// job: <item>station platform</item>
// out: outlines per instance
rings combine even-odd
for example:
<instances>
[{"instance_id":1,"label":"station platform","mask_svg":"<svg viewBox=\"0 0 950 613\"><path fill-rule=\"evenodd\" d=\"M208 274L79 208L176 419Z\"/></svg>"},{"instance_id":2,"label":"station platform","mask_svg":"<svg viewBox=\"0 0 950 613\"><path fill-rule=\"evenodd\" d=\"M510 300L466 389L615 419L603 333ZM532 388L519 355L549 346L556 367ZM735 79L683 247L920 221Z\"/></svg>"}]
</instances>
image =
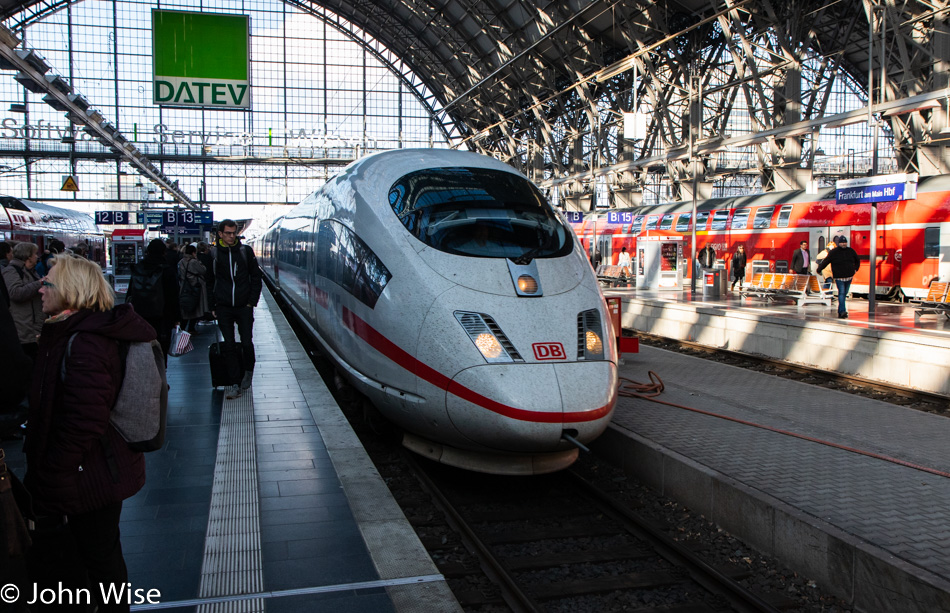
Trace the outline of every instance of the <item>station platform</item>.
<instances>
[{"instance_id":1,"label":"station platform","mask_svg":"<svg viewBox=\"0 0 950 613\"><path fill-rule=\"evenodd\" d=\"M147 454L147 482L144 489L124 503L120 531L132 589L159 589L158 603L133 606L131 610L310 612L320 610L344 612L462 611L459 605L363 449L272 297L266 292L255 314L254 337L257 359L252 388L238 399L225 399L223 391L211 388L208 346L218 338L215 325L201 325L194 339L195 351L167 361L170 398L166 443L161 450ZM19 443L4 442L9 465L22 477L26 466Z\"/></svg>"},{"instance_id":2,"label":"station platform","mask_svg":"<svg viewBox=\"0 0 950 613\"><path fill-rule=\"evenodd\" d=\"M798 306L790 300L767 301L762 298L740 297L732 292L721 298L705 298L688 290L640 290L632 289L604 289L604 296L621 298L621 324L623 328L729 350L772 358L920 390L950 396L950 321L944 314L926 314L915 320L915 304L877 301L874 315L869 314L867 300L848 299L849 319L838 319L835 302L830 306L815 304Z\"/></svg>"},{"instance_id":3,"label":"station platform","mask_svg":"<svg viewBox=\"0 0 950 613\"><path fill-rule=\"evenodd\" d=\"M950 611L950 453L950 419L762 373L641 345L641 353L626 356L620 376L647 383L649 371L654 371L666 385L657 401L621 396L610 428L590 446L660 493L676 499L748 543L853 604L856 611L900 613Z\"/></svg>"}]
</instances>

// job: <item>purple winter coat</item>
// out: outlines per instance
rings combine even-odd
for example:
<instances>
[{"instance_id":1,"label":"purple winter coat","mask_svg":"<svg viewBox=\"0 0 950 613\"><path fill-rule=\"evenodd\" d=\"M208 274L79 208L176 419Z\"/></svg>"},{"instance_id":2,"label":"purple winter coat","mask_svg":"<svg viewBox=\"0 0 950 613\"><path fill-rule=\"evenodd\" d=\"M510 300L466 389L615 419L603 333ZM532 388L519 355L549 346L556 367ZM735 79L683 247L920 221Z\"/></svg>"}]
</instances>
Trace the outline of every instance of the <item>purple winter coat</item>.
<instances>
[{"instance_id":1,"label":"purple winter coat","mask_svg":"<svg viewBox=\"0 0 950 613\"><path fill-rule=\"evenodd\" d=\"M24 448L27 458L26 484L33 496L35 510L40 514L73 514L91 511L133 496L145 484L145 464L143 454L132 451L108 420L121 383L121 368L118 340L138 342L155 339L155 330L128 305L121 305L108 312L81 310L62 320L48 322L43 326L30 395L30 411ZM62 380L62 366L69 337L75 335ZM115 458L113 470L107 461L107 447Z\"/></svg>"}]
</instances>

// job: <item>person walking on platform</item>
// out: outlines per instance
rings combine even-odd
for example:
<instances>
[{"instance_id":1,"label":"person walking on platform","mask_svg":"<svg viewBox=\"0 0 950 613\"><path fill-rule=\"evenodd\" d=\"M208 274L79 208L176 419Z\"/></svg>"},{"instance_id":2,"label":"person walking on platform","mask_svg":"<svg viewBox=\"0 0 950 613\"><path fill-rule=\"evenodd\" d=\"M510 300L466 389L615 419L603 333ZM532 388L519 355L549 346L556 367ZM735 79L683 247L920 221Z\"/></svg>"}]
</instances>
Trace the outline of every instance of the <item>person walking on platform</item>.
<instances>
[{"instance_id":1,"label":"person walking on platform","mask_svg":"<svg viewBox=\"0 0 950 613\"><path fill-rule=\"evenodd\" d=\"M834 280L838 290L838 318L848 318L845 301L851 285L853 277L860 266L860 261L855 251L848 246L848 241L846 237L837 238L838 246L832 250L816 270L820 274L823 269L830 266Z\"/></svg>"},{"instance_id":2,"label":"person walking on platform","mask_svg":"<svg viewBox=\"0 0 950 613\"><path fill-rule=\"evenodd\" d=\"M742 290L745 276L745 269L747 262L747 257L743 245L739 244L731 260L732 278L733 278L730 291L734 290L735 285L738 281L740 287L740 291Z\"/></svg>"},{"instance_id":3,"label":"person walking on platform","mask_svg":"<svg viewBox=\"0 0 950 613\"><path fill-rule=\"evenodd\" d=\"M27 464L24 483L31 494L36 523L29 563L31 578L39 588L75 592L87 588L99 613L129 612L129 603L102 602L100 586L126 587L128 576L120 541L120 518L124 500L138 492L146 483L144 454L132 450L109 420L121 385L123 369L119 342L147 342L155 338L155 330L128 305L114 306L114 295L98 264L67 252L54 257L54 264L41 289L43 311L50 316L43 326L30 394L30 408L24 448ZM54 603L48 608L38 606L35 610L84 610L79 607L61 607Z\"/></svg>"},{"instance_id":4,"label":"person walking on platform","mask_svg":"<svg viewBox=\"0 0 950 613\"><path fill-rule=\"evenodd\" d=\"M808 245L807 241L801 241L799 249L794 252L791 265L792 271L796 274L809 274L809 258Z\"/></svg>"},{"instance_id":5,"label":"person walking on platform","mask_svg":"<svg viewBox=\"0 0 950 613\"><path fill-rule=\"evenodd\" d=\"M237 234L237 223L226 218L218 226L218 237L212 250L213 266L212 312L215 316L225 344L233 347L235 343L235 324L241 340L244 371L240 386L232 385L227 392L226 397L235 398L251 386L255 361L254 347L252 342L253 326L253 310L260 300L263 284L263 273L250 246L242 244Z\"/></svg>"},{"instance_id":6,"label":"person walking on platform","mask_svg":"<svg viewBox=\"0 0 950 613\"><path fill-rule=\"evenodd\" d=\"M820 267L831 251L836 248L837 244L833 241L828 241L824 250L819 253L816 258L816 267ZM824 272L817 273L823 278L822 285L822 289L826 290L831 288L833 281L832 269L825 269ZM816 268L816 272L821 269L820 268Z\"/></svg>"}]
</instances>

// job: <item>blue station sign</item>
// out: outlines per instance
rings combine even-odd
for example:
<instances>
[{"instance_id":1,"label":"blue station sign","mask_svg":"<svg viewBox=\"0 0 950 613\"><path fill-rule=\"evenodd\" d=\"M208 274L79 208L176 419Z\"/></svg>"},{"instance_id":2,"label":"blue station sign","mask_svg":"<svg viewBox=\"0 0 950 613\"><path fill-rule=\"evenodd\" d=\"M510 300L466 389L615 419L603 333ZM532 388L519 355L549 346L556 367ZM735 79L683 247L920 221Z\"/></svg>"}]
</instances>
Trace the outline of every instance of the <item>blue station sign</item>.
<instances>
[{"instance_id":1,"label":"blue station sign","mask_svg":"<svg viewBox=\"0 0 950 613\"><path fill-rule=\"evenodd\" d=\"M133 212L127 211L95 211L95 223L98 225L124 225L133 223L132 218Z\"/></svg>"},{"instance_id":2,"label":"blue station sign","mask_svg":"<svg viewBox=\"0 0 950 613\"><path fill-rule=\"evenodd\" d=\"M149 211L137 214L138 224L147 224L150 226L160 226L162 230L173 230L176 226L180 229L198 229L203 226L209 226L213 224L213 213L209 211Z\"/></svg>"},{"instance_id":3,"label":"blue station sign","mask_svg":"<svg viewBox=\"0 0 950 613\"><path fill-rule=\"evenodd\" d=\"M858 204L889 202L916 199L917 174L895 174L879 176L836 181L836 204Z\"/></svg>"},{"instance_id":4,"label":"blue station sign","mask_svg":"<svg viewBox=\"0 0 950 613\"><path fill-rule=\"evenodd\" d=\"M573 224L579 224L583 223L584 217L584 213L580 211L567 211L564 213L568 223Z\"/></svg>"},{"instance_id":5,"label":"blue station sign","mask_svg":"<svg viewBox=\"0 0 950 613\"><path fill-rule=\"evenodd\" d=\"M626 211L611 211L607 213L607 224L622 225L632 224L635 217L634 213Z\"/></svg>"}]
</instances>

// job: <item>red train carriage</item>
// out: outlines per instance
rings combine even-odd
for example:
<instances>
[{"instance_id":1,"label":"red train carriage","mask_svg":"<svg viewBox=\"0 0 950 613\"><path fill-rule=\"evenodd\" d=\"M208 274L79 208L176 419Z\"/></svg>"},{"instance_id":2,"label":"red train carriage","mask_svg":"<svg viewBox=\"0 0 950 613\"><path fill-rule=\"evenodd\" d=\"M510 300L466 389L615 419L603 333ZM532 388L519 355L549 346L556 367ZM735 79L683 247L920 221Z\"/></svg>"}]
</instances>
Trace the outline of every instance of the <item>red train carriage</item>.
<instances>
[{"instance_id":1,"label":"red train carriage","mask_svg":"<svg viewBox=\"0 0 950 613\"><path fill-rule=\"evenodd\" d=\"M744 244L749 262L745 274L763 270L781 272L789 270L793 253L802 241L807 241L812 260L834 236L845 236L863 261L852 288L855 293L867 293L869 280L870 226L871 204L836 205L833 189L817 196L800 191L767 193L759 195L701 201L697 207L697 252L710 243L726 267L738 244ZM924 297L932 281L950 281L950 176L933 176L919 179L916 199L878 204L876 288L878 293L895 296ZM572 226L593 261L599 256L603 263L615 263L622 247L635 256L638 237L671 235L683 237L685 258L690 254L692 203L688 201L583 214L583 219L571 218ZM687 276L691 268L683 263Z\"/></svg>"},{"instance_id":2,"label":"red train carriage","mask_svg":"<svg viewBox=\"0 0 950 613\"><path fill-rule=\"evenodd\" d=\"M41 251L48 248L49 241L56 239L61 240L68 249L84 241L89 247L88 257L104 268L106 264L106 254L104 234L98 227L90 215L77 211L10 196L0 196L0 240L9 240L15 242L34 242Z\"/></svg>"}]
</instances>

